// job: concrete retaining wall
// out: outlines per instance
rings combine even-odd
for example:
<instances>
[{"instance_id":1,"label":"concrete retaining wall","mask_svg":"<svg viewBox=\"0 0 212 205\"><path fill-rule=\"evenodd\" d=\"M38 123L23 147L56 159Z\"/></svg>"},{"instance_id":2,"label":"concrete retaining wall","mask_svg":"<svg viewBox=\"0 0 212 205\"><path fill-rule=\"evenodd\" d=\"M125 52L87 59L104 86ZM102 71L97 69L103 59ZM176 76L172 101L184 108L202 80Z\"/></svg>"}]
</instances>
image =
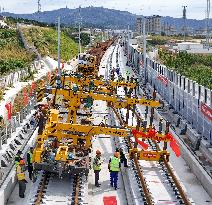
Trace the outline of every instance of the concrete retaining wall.
<instances>
[{"instance_id":1,"label":"concrete retaining wall","mask_svg":"<svg viewBox=\"0 0 212 205\"><path fill-rule=\"evenodd\" d=\"M212 179L205 170L197 159L197 158L194 157L188 147L181 141L179 137L174 131L175 130L170 129L171 134L173 135L180 145L181 155L186 162L188 166L189 166L191 170L199 180L200 181L202 185L211 197L212 197ZM157 112L159 111L155 111L155 119L159 119L164 117ZM162 129L165 129L165 125L164 123L164 128Z\"/></svg>"},{"instance_id":2,"label":"concrete retaining wall","mask_svg":"<svg viewBox=\"0 0 212 205\"><path fill-rule=\"evenodd\" d=\"M16 175L15 166L13 166L12 170L8 176L4 183L0 189L0 205L6 205L8 200L16 185L17 181ZM26 145L24 148L25 149L21 152L25 153L25 159L26 157L26 153L28 152L29 148L35 144L36 137L38 132L38 128L37 128Z\"/></svg>"},{"instance_id":3,"label":"concrete retaining wall","mask_svg":"<svg viewBox=\"0 0 212 205\"><path fill-rule=\"evenodd\" d=\"M197 130L200 135L204 137L205 140L212 144L212 122L209 114L212 110L212 91L205 87L200 85L194 81L188 79L188 78L168 69L167 67L147 57L146 59L147 65L147 69L148 81L151 85L151 86L156 88L158 93L160 94L164 101L165 101L170 105L172 105L174 110L191 125L191 127ZM144 71L143 66L144 59L143 55L136 50L133 46L130 46L130 51L129 60L133 65L138 73L143 75ZM202 104L207 108L206 112L202 112ZM143 63L137 63L141 61Z\"/></svg>"}]
</instances>

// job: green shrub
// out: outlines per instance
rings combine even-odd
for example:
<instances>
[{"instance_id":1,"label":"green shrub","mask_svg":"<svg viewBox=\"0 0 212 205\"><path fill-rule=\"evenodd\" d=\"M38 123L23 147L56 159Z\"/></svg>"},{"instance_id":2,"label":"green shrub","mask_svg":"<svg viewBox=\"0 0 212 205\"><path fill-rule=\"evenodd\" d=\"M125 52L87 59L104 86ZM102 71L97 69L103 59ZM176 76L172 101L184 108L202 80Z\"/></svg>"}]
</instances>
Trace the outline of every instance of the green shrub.
<instances>
[{"instance_id":1,"label":"green shrub","mask_svg":"<svg viewBox=\"0 0 212 205\"><path fill-rule=\"evenodd\" d=\"M57 59L58 42L57 31L53 28L33 27L29 28L24 28L22 29L26 38L28 42L36 47L41 55L44 56L48 55L54 58L55 59ZM77 51L78 51L77 45L67 34L67 33L62 31L61 34L61 60L63 61L67 61L69 60L73 57L77 55Z\"/></svg>"},{"instance_id":2,"label":"green shrub","mask_svg":"<svg viewBox=\"0 0 212 205\"><path fill-rule=\"evenodd\" d=\"M212 89L212 55L191 54L189 54L186 52L181 52L176 54L163 50L164 51L159 51L159 56L162 62L168 67L173 69L177 72L189 78L190 79L195 81L201 85L208 87L210 89Z\"/></svg>"}]
</instances>

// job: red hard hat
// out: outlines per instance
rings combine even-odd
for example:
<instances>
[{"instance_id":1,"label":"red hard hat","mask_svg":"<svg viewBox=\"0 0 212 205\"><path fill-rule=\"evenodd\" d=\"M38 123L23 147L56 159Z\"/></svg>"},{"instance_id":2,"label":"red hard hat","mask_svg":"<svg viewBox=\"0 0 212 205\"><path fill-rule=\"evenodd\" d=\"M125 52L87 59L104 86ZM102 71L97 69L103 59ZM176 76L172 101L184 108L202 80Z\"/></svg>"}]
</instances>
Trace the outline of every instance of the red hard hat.
<instances>
[{"instance_id":1,"label":"red hard hat","mask_svg":"<svg viewBox=\"0 0 212 205\"><path fill-rule=\"evenodd\" d=\"M101 154L100 150L96 150L96 154Z\"/></svg>"},{"instance_id":2,"label":"red hard hat","mask_svg":"<svg viewBox=\"0 0 212 205\"><path fill-rule=\"evenodd\" d=\"M25 165L25 161L24 160L20 160L19 164L21 165Z\"/></svg>"}]
</instances>

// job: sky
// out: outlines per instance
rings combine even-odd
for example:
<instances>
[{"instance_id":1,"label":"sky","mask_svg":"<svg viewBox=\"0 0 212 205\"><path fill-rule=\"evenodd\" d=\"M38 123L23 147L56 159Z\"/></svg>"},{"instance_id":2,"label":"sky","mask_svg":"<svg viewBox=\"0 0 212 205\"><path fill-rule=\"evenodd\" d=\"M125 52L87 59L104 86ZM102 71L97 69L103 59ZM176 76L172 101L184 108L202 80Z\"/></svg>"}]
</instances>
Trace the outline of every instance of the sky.
<instances>
[{"instance_id":1,"label":"sky","mask_svg":"<svg viewBox=\"0 0 212 205\"><path fill-rule=\"evenodd\" d=\"M78 7L81 5L82 7L93 6L102 6L106 8L109 8L121 10L128 11L135 14L142 15L153 15L157 14L163 16L170 16L178 18L182 17L182 6L185 5L187 6L187 18L191 19L204 19L205 17L206 6L207 0L40 0L42 7L42 11L53 10L60 8L68 7L72 9ZM18 13L33 13L37 11L37 0L0 0L0 4L1 8L4 7L5 11L9 12Z\"/></svg>"}]
</instances>

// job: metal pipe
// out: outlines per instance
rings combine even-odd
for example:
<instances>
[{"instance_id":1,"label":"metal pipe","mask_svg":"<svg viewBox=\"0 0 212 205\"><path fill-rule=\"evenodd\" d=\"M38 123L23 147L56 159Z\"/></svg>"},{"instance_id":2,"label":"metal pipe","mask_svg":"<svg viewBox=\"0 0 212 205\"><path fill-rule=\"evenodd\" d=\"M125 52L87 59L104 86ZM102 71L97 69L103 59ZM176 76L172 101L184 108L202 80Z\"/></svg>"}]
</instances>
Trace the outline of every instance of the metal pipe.
<instances>
[{"instance_id":1,"label":"metal pipe","mask_svg":"<svg viewBox=\"0 0 212 205\"><path fill-rule=\"evenodd\" d=\"M128 43L127 56L127 61L129 65L129 54L130 50L129 39L130 39L129 32L129 24L128 27Z\"/></svg>"},{"instance_id":2,"label":"metal pipe","mask_svg":"<svg viewBox=\"0 0 212 205\"><path fill-rule=\"evenodd\" d=\"M58 18L58 76L61 77L60 61L60 15Z\"/></svg>"},{"instance_id":3,"label":"metal pipe","mask_svg":"<svg viewBox=\"0 0 212 205\"><path fill-rule=\"evenodd\" d=\"M144 83L146 86L147 80L147 73L146 58L146 33L145 29L146 21L144 16L143 18L143 50L144 64ZM141 79L141 76L140 77Z\"/></svg>"},{"instance_id":4,"label":"metal pipe","mask_svg":"<svg viewBox=\"0 0 212 205\"><path fill-rule=\"evenodd\" d=\"M79 48L79 53L81 53L81 12L80 14L81 10L81 7L79 7L79 46L78 50Z\"/></svg>"},{"instance_id":5,"label":"metal pipe","mask_svg":"<svg viewBox=\"0 0 212 205\"><path fill-rule=\"evenodd\" d=\"M74 199L74 204L77 205L79 204L79 198L80 186L79 188L80 184L80 179L79 174L76 179L76 187Z\"/></svg>"}]
</instances>

